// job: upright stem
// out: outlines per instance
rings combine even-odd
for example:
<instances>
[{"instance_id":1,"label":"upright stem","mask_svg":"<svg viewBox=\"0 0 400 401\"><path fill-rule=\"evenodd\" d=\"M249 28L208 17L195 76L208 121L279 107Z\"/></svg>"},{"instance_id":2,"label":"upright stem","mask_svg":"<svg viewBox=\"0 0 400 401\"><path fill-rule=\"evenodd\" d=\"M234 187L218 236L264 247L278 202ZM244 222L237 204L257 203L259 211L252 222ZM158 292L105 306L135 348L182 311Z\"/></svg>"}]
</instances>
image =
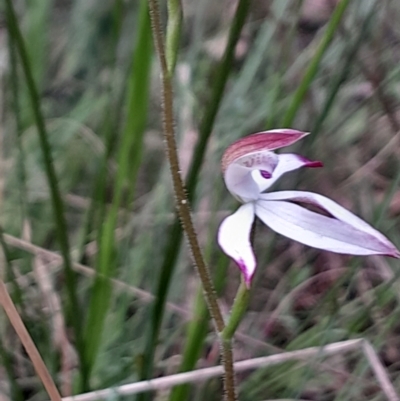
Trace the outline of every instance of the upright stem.
<instances>
[{"instance_id":1,"label":"upright stem","mask_svg":"<svg viewBox=\"0 0 400 401\"><path fill-rule=\"evenodd\" d=\"M166 61L163 35L161 29L160 17L157 0L149 0L149 7L152 25L152 29L155 46L160 61L162 76L162 97L163 119L163 127L165 142L165 148L170 167L172 177L174 193L176 197L176 207L184 230L187 237L194 261L204 288L206 300L218 331L221 332L225 327L222 315L217 301L213 284L207 267L204 261L193 224L191 216L185 188L180 173L181 170L178 157L174 131L173 102L173 96L172 85Z\"/></svg>"},{"instance_id":2,"label":"upright stem","mask_svg":"<svg viewBox=\"0 0 400 401\"><path fill-rule=\"evenodd\" d=\"M153 37L156 51L158 55L161 67L162 86L163 127L165 142L165 149L169 162L172 178L177 210L192 253L194 264L200 277L204 291L206 302L217 331L219 334L223 332L225 326L222 314L218 304L216 295L209 271L205 263L197 238L191 217L190 210L185 188L180 173L180 168L174 131L173 102L173 95L171 77L166 58L164 40L163 34L161 28L160 15L157 0L149 0L149 7L152 26ZM232 350L230 342L222 342L221 346L221 350L225 373L224 379L225 401L236 401L236 396L234 378Z\"/></svg>"},{"instance_id":3,"label":"upright stem","mask_svg":"<svg viewBox=\"0 0 400 401\"><path fill-rule=\"evenodd\" d=\"M225 328L221 334L222 340L225 341L231 340L245 313L247 309L250 292L244 280L242 280L233 304L229 320Z\"/></svg>"},{"instance_id":4,"label":"upright stem","mask_svg":"<svg viewBox=\"0 0 400 401\"><path fill-rule=\"evenodd\" d=\"M243 279L242 280L238 290L236 297L234 301L229 319L226 325L224 330L220 333L220 337L222 350L222 356L224 360L224 363L233 364L232 347L232 339L247 309L250 292L249 289ZM229 377L227 376L232 372L228 371L226 374L226 381L230 380L234 384L235 376ZM235 397L235 394L227 394L227 396Z\"/></svg>"},{"instance_id":5,"label":"upright stem","mask_svg":"<svg viewBox=\"0 0 400 401\"><path fill-rule=\"evenodd\" d=\"M231 340L221 340L220 345L222 363L224 367L224 401L236 401L238 400L236 392L235 374L233 357L232 342Z\"/></svg>"}]
</instances>

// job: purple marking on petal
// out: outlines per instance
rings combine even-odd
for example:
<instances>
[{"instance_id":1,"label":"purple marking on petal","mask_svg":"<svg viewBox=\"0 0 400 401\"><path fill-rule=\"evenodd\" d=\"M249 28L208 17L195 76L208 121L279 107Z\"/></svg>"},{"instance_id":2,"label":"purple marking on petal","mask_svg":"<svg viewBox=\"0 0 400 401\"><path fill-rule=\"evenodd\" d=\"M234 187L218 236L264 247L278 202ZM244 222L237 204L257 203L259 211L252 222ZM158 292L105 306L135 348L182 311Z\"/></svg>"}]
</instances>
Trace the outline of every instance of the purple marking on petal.
<instances>
[{"instance_id":1,"label":"purple marking on petal","mask_svg":"<svg viewBox=\"0 0 400 401\"><path fill-rule=\"evenodd\" d=\"M248 288L250 288L252 276L251 277L248 273L248 270L245 263L242 259L237 259L236 262L243 275L245 283Z\"/></svg>"},{"instance_id":2,"label":"purple marking on petal","mask_svg":"<svg viewBox=\"0 0 400 401\"><path fill-rule=\"evenodd\" d=\"M400 253L397 249L395 250L391 253L389 253L382 256L385 256L391 257L393 258L400 259Z\"/></svg>"},{"instance_id":3,"label":"purple marking on petal","mask_svg":"<svg viewBox=\"0 0 400 401\"><path fill-rule=\"evenodd\" d=\"M270 179L272 177L272 173L265 170L260 170L261 176L266 179Z\"/></svg>"},{"instance_id":4,"label":"purple marking on petal","mask_svg":"<svg viewBox=\"0 0 400 401\"><path fill-rule=\"evenodd\" d=\"M322 167L324 166L322 162L318 161L310 161L306 163L305 167L316 168Z\"/></svg>"},{"instance_id":5,"label":"purple marking on petal","mask_svg":"<svg viewBox=\"0 0 400 401\"><path fill-rule=\"evenodd\" d=\"M309 246L338 253L357 255L383 255L395 258L400 258L400 253L395 246L385 236L355 215L330 199L318 194L301 191L282 191L266 194L262 194L256 204L256 215L273 230L292 239ZM329 216L319 214L292 203L293 201L313 205L325 211Z\"/></svg>"},{"instance_id":6,"label":"purple marking on petal","mask_svg":"<svg viewBox=\"0 0 400 401\"><path fill-rule=\"evenodd\" d=\"M304 163L304 167L308 167L313 168L323 167L323 163L320 161L312 161L300 155L297 155L298 159L299 159Z\"/></svg>"}]
</instances>

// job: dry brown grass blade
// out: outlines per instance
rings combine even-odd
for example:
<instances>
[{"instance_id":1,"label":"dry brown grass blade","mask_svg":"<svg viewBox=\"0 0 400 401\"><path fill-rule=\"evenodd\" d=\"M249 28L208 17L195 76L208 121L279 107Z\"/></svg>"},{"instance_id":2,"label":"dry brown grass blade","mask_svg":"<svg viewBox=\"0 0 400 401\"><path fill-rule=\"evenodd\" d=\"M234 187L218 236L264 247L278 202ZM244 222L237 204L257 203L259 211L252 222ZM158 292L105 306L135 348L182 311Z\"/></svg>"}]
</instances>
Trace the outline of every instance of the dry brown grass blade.
<instances>
[{"instance_id":1,"label":"dry brown grass blade","mask_svg":"<svg viewBox=\"0 0 400 401\"><path fill-rule=\"evenodd\" d=\"M51 401L61 401L61 397L55 384L34 343L29 334L12 300L3 281L0 281L0 303L3 308L26 351L29 356L36 371L50 397Z\"/></svg>"},{"instance_id":2,"label":"dry brown grass blade","mask_svg":"<svg viewBox=\"0 0 400 401\"><path fill-rule=\"evenodd\" d=\"M3 234L4 239L8 245L24 250L34 255L42 255L49 258L52 261L62 263L62 259L60 255L56 253L35 245L29 242L7 234ZM117 288L122 289L136 296L145 302L150 302L154 300L154 296L150 293L146 291L128 284L120 280L115 279L111 279L112 284ZM93 277L97 274L95 270L85 265L78 263L73 263L72 266L74 270L88 277ZM170 309L175 311L180 314L188 316L188 311L174 304L170 303L168 305Z\"/></svg>"},{"instance_id":3,"label":"dry brown grass blade","mask_svg":"<svg viewBox=\"0 0 400 401\"><path fill-rule=\"evenodd\" d=\"M33 272L42 297L42 302L48 312L48 316L51 323L53 344L52 347L60 352L61 378L62 376L61 392L64 397L72 394L72 369L77 363L77 357L76 352L68 339L62 308L60 297L54 288L51 273L52 267L48 257L42 253L34 255L33 268ZM27 219L24 223L23 236L29 243L31 238L31 226Z\"/></svg>"},{"instance_id":4,"label":"dry brown grass blade","mask_svg":"<svg viewBox=\"0 0 400 401\"><path fill-rule=\"evenodd\" d=\"M369 342L363 339L355 339L331 344L321 347L313 347L301 350L293 351L280 354L241 361L234 364L235 371L238 372L277 365L287 361L298 360L306 360L310 358L321 357L325 357L357 350L362 350L366 356L375 374L384 394L389 401L399 401L397 394L375 352ZM126 396L147 391L154 391L166 389L180 384L200 382L223 374L223 366L217 366L203 369L202 369L135 383L128 384L110 389L106 389L70 397L63 398L62 401L94 401L100 399L105 399L114 395Z\"/></svg>"},{"instance_id":5,"label":"dry brown grass blade","mask_svg":"<svg viewBox=\"0 0 400 401\"><path fill-rule=\"evenodd\" d=\"M293 353L284 353L271 356L266 359L263 365L263 358L250 359L249 361L260 361L258 366L244 368L243 370L264 366L268 366L288 360L293 359L300 359L315 355L315 349L319 352L324 352L320 355L332 355L331 348L335 349L335 343L327 346L322 350L318 347L297 351ZM379 382L389 401L398 401L396 393L384 369L371 345L366 343L370 345L363 349ZM55 262L62 262L61 258L58 254L32 244L19 238L4 233L4 238L7 243L12 246L17 247L35 255L41 255L46 257ZM131 286L119 280L113 279L112 282L116 287L126 291L135 295L144 302L150 302L154 299L153 295L139 288ZM237 332L237 338L249 343L251 343L263 348L267 348L271 351L278 351L263 341L257 340L243 333ZM339 344L339 352L359 347L366 340L350 340ZM216 369L212 376L208 376L203 379L201 375L197 377L199 371L203 373L204 369L192 372L188 372L192 375L182 383L192 382L204 380L209 377L218 376L218 367L208 368L211 369ZM87 276L92 277L97 273L94 270L87 266L74 262L73 267L77 271ZM191 313L186 309L172 303L168 303L168 307L186 319L190 319ZM99 396L99 392L87 393L89 398L78 398L86 395L64 398L63 401L91 401L95 399ZM129 392L125 394L134 394L143 391L148 391L154 388L152 387L142 389L134 386L141 383L135 383L127 386L126 391L135 391L132 393ZM157 379L143 383L149 383L148 386L156 386L155 389L159 389ZM103 390L109 395L117 390ZM170 387L181 383L173 381ZM240 366L247 361L243 361L236 363ZM174 378L176 375L167 377ZM122 390L125 391L125 387L123 386ZM164 386L163 381L160 386Z\"/></svg>"},{"instance_id":6,"label":"dry brown grass blade","mask_svg":"<svg viewBox=\"0 0 400 401\"><path fill-rule=\"evenodd\" d=\"M363 345L363 351L365 355L368 360L371 367L383 391L387 397L391 401L398 401L399 398L389 378L387 373L380 360L376 352L372 346L368 341L364 341L362 347Z\"/></svg>"}]
</instances>

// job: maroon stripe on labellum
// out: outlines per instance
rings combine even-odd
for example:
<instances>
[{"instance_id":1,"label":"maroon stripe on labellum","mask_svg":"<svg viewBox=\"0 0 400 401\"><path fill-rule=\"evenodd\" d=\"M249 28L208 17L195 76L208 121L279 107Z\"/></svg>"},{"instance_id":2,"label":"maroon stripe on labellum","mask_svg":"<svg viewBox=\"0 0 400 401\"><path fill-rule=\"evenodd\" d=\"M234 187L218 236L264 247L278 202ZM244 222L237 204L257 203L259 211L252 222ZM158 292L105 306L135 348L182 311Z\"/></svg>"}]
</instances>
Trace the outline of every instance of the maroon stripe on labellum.
<instances>
[{"instance_id":1,"label":"maroon stripe on labellum","mask_svg":"<svg viewBox=\"0 0 400 401\"><path fill-rule=\"evenodd\" d=\"M276 129L273 130L257 133L241 138L230 145L226 150L223 155L221 163L223 174L229 165L237 159L248 154L259 151L270 151L290 145L301 139L309 133L290 129Z\"/></svg>"},{"instance_id":2,"label":"maroon stripe on labellum","mask_svg":"<svg viewBox=\"0 0 400 401\"><path fill-rule=\"evenodd\" d=\"M265 170L260 170L261 176L266 179L270 179L272 177L272 173L269 172Z\"/></svg>"}]
</instances>

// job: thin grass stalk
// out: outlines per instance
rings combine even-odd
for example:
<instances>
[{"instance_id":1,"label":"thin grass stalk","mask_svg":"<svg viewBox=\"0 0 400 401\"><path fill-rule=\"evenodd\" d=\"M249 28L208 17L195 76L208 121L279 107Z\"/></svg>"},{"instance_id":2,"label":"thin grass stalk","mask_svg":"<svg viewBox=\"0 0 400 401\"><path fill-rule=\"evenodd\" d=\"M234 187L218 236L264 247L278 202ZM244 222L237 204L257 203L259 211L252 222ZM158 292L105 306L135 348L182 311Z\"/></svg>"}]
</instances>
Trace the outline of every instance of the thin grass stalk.
<instances>
[{"instance_id":1,"label":"thin grass stalk","mask_svg":"<svg viewBox=\"0 0 400 401\"><path fill-rule=\"evenodd\" d=\"M24 150L22 144L22 122L20 108L20 89L18 73L18 69L17 54L14 41L12 35L8 35L8 46L10 58L10 77L12 104L12 108L15 119L16 140L18 151L17 172L20 188L19 194L20 194L19 198L21 214L21 233L23 228L23 221L27 213L27 193L25 159Z\"/></svg>"},{"instance_id":2,"label":"thin grass stalk","mask_svg":"<svg viewBox=\"0 0 400 401\"><path fill-rule=\"evenodd\" d=\"M336 7L327 26L324 34L313 58L312 58L308 67L298 88L294 94L291 102L282 120L281 127L289 127L292 125L297 113L301 106L304 98L318 72L319 65L334 36L345 11L350 2L349 0L341 0Z\"/></svg>"},{"instance_id":3,"label":"thin grass stalk","mask_svg":"<svg viewBox=\"0 0 400 401\"><path fill-rule=\"evenodd\" d=\"M61 396L46 366L37 349L24 324L11 298L8 293L4 282L0 279L0 302L13 327L26 351L30 359L51 400L52 401L61 401Z\"/></svg>"},{"instance_id":4,"label":"thin grass stalk","mask_svg":"<svg viewBox=\"0 0 400 401\"><path fill-rule=\"evenodd\" d=\"M201 285L195 298L193 318L188 325L185 338L185 346L182 355L182 362L179 369L179 372L185 372L195 369L197 362L204 347L204 343L209 329L210 316L206 305ZM225 256L221 255L216 264L215 269L216 273L215 286L218 294L221 290L225 281L227 269L229 264L229 260ZM172 389L169 399L169 401L182 401L187 400L190 388L190 384L183 384ZM210 243L209 248L214 247L214 243Z\"/></svg>"},{"instance_id":5,"label":"thin grass stalk","mask_svg":"<svg viewBox=\"0 0 400 401\"><path fill-rule=\"evenodd\" d=\"M118 101L114 105L114 85L108 86L108 94L109 102L107 108L114 111L105 113L104 118L101 124L102 130L101 136L104 137L105 147L103 158L99 163L97 171L91 191L91 202L89 208L85 214L78 254L78 260L83 262L85 247L88 241L90 241L89 236L93 230L98 231L105 215L106 201L107 171L110 160L113 150L113 146L115 142L115 132L119 132L120 110L123 110L124 96L118 96ZM118 43L122 27L124 6L122 0L116 0L112 11L113 19L112 29L113 37L113 53L110 57L110 69L115 73L117 58Z\"/></svg>"},{"instance_id":6,"label":"thin grass stalk","mask_svg":"<svg viewBox=\"0 0 400 401\"><path fill-rule=\"evenodd\" d=\"M22 305L23 297L22 291L15 278L15 275L12 268L11 260L11 256L7 245L5 240L3 230L0 226L0 245L3 251L5 262L6 277L5 278L6 282L11 283L13 290L12 295L14 299L17 303L17 305ZM5 279L2 276L1 279Z\"/></svg>"},{"instance_id":7,"label":"thin grass stalk","mask_svg":"<svg viewBox=\"0 0 400 401\"><path fill-rule=\"evenodd\" d=\"M162 86L163 126L165 142L165 150L169 161L176 201L176 205L179 216L191 250L194 263L203 286L205 299L217 333L221 333L225 326L222 314L219 307L213 283L207 266L204 261L192 220L185 188L181 177L181 173L175 138L174 127L173 95L171 78L165 54L164 42L157 0L149 0L149 7L151 19L153 36L156 50L158 55L162 73ZM226 401L236 401L235 375L233 367L233 357L231 344L225 341L221 341L221 354L224 371L224 397Z\"/></svg>"},{"instance_id":8,"label":"thin grass stalk","mask_svg":"<svg viewBox=\"0 0 400 401\"><path fill-rule=\"evenodd\" d=\"M19 182L19 197L21 221L20 233L22 234L24 222L28 210L27 201L28 197L26 172L25 163L25 156L22 141L22 122L20 108L20 88L18 70L17 51L15 45L14 40L12 35L8 35L8 46L10 58L10 77L12 104L12 108L15 119L16 141L18 150L17 171L17 175ZM20 287L15 279L15 275L11 265L11 260L8 249L4 239L2 228L0 226L0 241L6 260L6 280L12 283L13 288L12 297L18 306L22 304L22 292Z\"/></svg>"},{"instance_id":9,"label":"thin grass stalk","mask_svg":"<svg viewBox=\"0 0 400 401\"><path fill-rule=\"evenodd\" d=\"M199 130L199 138L194 151L186 181L187 199L191 203L195 200L195 191L204 157L218 111L220 107L225 87L233 65L236 45L248 14L250 5L250 0L240 0L230 29L228 40L222 59L217 68L209 103L201 122ZM168 235L169 239L165 251L165 258L162 264L156 291L157 297L152 310L152 315L150 332L146 346L143 368L140 377L143 380L151 377L155 349L164 312L167 295L181 245L183 232L180 222L176 219ZM138 400L144 400L149 396L141 395Z\"/></svg>"},{"instance_id":10,"label":"thin grass stalk","mask_svg":"<svg viewBox=\"0 0 400 401\"><path fill-rule=\"evenodd\" d=\"M167 62L168 70L171 76L173 76L179 52L179 45L180 41L182 24L183 14L181 0L168 0L167 4L168 10L168 20L166 34L166 58Z\"/></svg>"},{"instance_id":11,"label":"thin grass stalk","mask_svg":"<svg viewBox=\"0 0 400 401\"><path fill-rule=\"evenodd\" d=\"M113 38L114 46L115 50L113 59L115 62L118 40L119 40L122 27L124 12L124 4L123 0L117 0L114 2L113 11L112 9L113 22L112 26Z\"/></svg>"},{"instance_id":12,"label":"thin grass stalk","mask_svg":"<svg viewBox=\"0 0 400 401\"><path fill-rule=\"evenodd\" d=\"M106 399L117 396L124 397L144 391L149 391L164 390L180 384L190 382L197 383L211 379L222 374L221 365L169 376L160 377L152 380L127 384L117 387L110 388L76 396L66 397L62 401L96 401L102 399ZM238 372L243 372L256 369L275 367L276 366L291 361L299 363L307 363L307 359L318 357L325 358L331 356L346 355L347 353L361 351L366 354L364 343L369 345L368 341L361 339L350 340L333 343L323 347L317 346L304 349L267 356L244 360L235 363L235 367ZM390 401L397 401L398 398L394 398L390 395L395 394L393 385L390 382L387 371L375 368L383 366L377 357L376 359L376 350L370 348L367 357L373 371L380 383L384 393ZM246 399L251 399L247 392ZM288 371L286 369L286 381ZM367 384L371 384L369 380Z\"/></svg>"},{"instance_id":13,"label":"thin grass stalk","mask_svg":"<svg viewBox=\"0 0 400 401\"><path fill-rule=\"evenodd\" d=\"M287 71L293 61L292 59L295 39L298 32L299 21L301 17L301 10L303 6L304 0L300 0L295 3L289 15L291 22L289 29L283 39L283 43L278 46L282 48L282 50L278 57L277 67L270 66L267 75L271 83L271 87L267 92L267 96L271 99L266 110L267 117L264 129L269 130L279 126L279 123L281 111L274 106L280 100L280 96L284 95L284 74L280 73L283 71ZM281 19L278 24L282 24Z\"/></svg>"},{"instance_id":14,"label":"thin grass stalk","mask_svg":"<svg viewBox=\"0 0 400 401\"><path fill-rule=\"evenodd\" d=\"M27 21L26 40L27 48L31 63L32 74L36 83L37 87L42 88L48 63L46 59L49 53L48 50L50 34L48 36L49 26L49 22L54 0L42 0L38 2L26 2L26 9Z\"/></svg>"},{"instance_id":15,"label":"thin grass stalk","mask_svg":"<svg viewBox=\"0 0 400 401\"><path fill-rule=\"evenodd\" d=\"M308 140L307 145L311 145L317 136L332 107L342 85L345 81L349 74L354 61L358 54L358 52L365 38L366 33L370 27L370 24L376 12L376 7L371 7L371 9L367 16L364 20L361 27L358 31L358 35L352 44L346 49L344 57L345 61L342 65L342 67L338 74L334 78L330 88L330 91L320 113L317 118L311 131L312 135Z\"/></svg>"},{"instance_id":16,"label":"thin grass stalk","mask_svg":"<svg viewBox=\"0 0 400 401\"><path fill-rule=\"evenodd\" d=\"M18 25L16 14L11 0L6 0L7 19L9 32L14 39L17 48L26 82L39 139L44 161L45 170L48 184L50 191L57 236L63 259L67 290L68 300L67 315L73 326L81 368L84 366L83 341L81 328L82 324L81 312L76 291L76 278L71 263L69 242L67 232L67 226L64 214L64 207L59 188L47 133L43 116L41 111L39 95L34 81L30 64L23 37ZM84 380L86 374L81 372Z\"/></svg>"},{"instance_id":17,"label":"thin grass stalk","mask_svg":"<svg viewBox=\"0 0 400 401\"><path fill-rule=\"evenodd\" d=\"M228 79L234 63L236 46L249 12L251 0L239 0L239 2L234 16L230 30L228 40L221 62L217 68L215 77L213 80L212 90L209 104L202 119L199 129L199 139L196 144L189 170L186 183L190 202L194 199L198 177L204 158L205 153L214 125L220 106Z\"/></svg>"},{"instance_id":18,"label":"thin grass stalk","mask_svg":"<svg viewBox=\"0 0 400 401\"><path fill-rule=\"evenodd\" d=\"M92 291L85 333L86 357L89 372L91 372L99 350L104 323L111 297L111 284L109 279L114 275L116 267L114 234L117 226L117 218L126 184L129 183L131 195L136 183L137 173L141 162L143 143L143 136L147 119L148 101L150 86L150 69L152 54L152 47L150 25L146 0L142 0L139 15L139 20L133 62L129 79L129 86L127 104L127 117L119 149L118 162L118 169L114 191L114 197L112 205L99 234L99 252L97 262L97 270L99 274L96 278Z\"/></svg>"},{"instance_id":19,"label":"thin grass stalk","mask_svg":"<svg viewBox=\"0 0 400 401\"><path fill-rule=\"evenodd\" d=\"M205 339L209 330L210 315L209 315L207 307L204 301L204 297L202 287L200 286L196 295L194 303L194 311L192 320L189 323L185 335L185 345L182 354L182 361L180 365L179 372L186 372L194 369L204 345ZM169 401L176 401L187 400L190 388L190 384L183 384L172 389L169 397Z\"/></svg>"},{"instance_id":20,"label":"thin grass stalk","mask_svg":"<svg viewBox=\"0 0 400 401\"><path fill-rule=\"evenodd\" d=\"M10 385L10 392L13 400L18 401L23 400L23 397L21 389L17 382L13 368L13 359L10 352L6 348L3 343L3 341L0 337L0 362L1 360ZM12 294L12 298L16 299L18 305L22 305L22 293L20 288L18 284L15 279L15 276L12 269L11 260L11 256L7 245L5 241L2 228L0 226L0 244L2 248L5 261L6 275L6 281L12 284L13 291ZM5 333L5 328L0 334L2 337ZM4 280L2 276L0 280Z\"/></svg>"}]
</instances>

